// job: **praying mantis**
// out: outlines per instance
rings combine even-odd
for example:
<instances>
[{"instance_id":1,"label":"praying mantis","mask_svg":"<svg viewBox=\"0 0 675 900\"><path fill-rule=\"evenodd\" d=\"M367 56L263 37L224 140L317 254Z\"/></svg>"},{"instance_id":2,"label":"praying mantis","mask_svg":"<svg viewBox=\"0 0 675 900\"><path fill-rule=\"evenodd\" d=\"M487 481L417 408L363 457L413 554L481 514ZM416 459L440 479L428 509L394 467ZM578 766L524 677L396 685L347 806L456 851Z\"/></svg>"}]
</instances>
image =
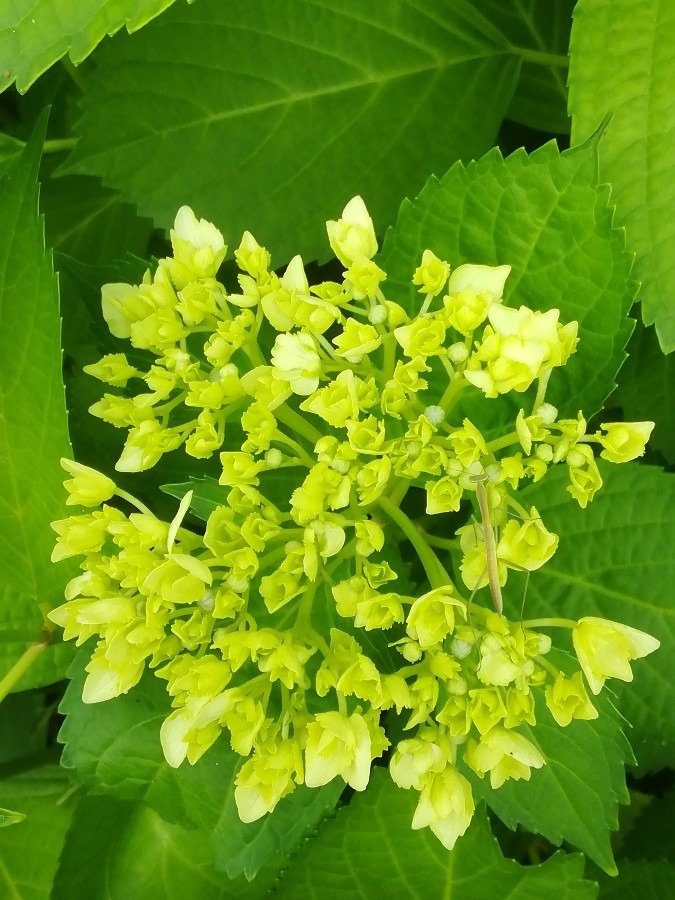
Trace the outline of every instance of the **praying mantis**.
<instances>
[{"instance_id":1,"label":"praying mantis","mask_svg":"<svg viewBox=\"0 0 675 900\"><path fill-rule=\"evenodd\" d=\"M495 533L491 521L489 502L485 485L488 476L484 474L472 478L476 486L476 493L481 516L481 522L486 554L486 567L489 586L496 612L501 616L503 613L503 600L499 578L497 551Z\"/></svg>"},{"instance_id":2,"label":"praying mantis","mask_svg":"<svg viewBox=\"0 0 675 900\"><path fill-rule=\"evenodd\" d=\"M499 616L503 615L503 599L499 577L499 567L497 552L497 544L494 527L492 523L490 506L485 484L489 476L485 473L471 477L471 481L475 484L478 503L480 512L486 556L486 568L484 574L487 573L489 587L495 609ZM526 592L529 579L529 570L523 569L521 570L527 573ZM511 567L520 569L522 568L511 562ZM523 606L525 601L525 596L523 596ZM478 584L482 581L482 574Z\"/></svg>"}]
</instances>

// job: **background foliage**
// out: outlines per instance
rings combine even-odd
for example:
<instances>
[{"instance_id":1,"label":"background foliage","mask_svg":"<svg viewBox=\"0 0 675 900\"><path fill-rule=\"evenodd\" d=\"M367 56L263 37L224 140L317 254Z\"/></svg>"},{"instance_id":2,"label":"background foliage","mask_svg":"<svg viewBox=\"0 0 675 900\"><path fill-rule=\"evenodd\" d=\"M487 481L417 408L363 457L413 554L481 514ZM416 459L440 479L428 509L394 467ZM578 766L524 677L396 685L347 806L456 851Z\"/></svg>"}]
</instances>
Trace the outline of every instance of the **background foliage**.
<instances>
[{"instance_id":1,"label":"background foliage","mask_svg":"<svg viewBox=\"0 0 675 900\"><path fill-rule=\"evenodd\" d=\"M663 898L675 893L675 847L671 835L675 730L672 693L674 448L672 351L675 347L675 298L673 294L675 163L673 156L675 8L666 0L393 0L385 4L358 0L176 0L15 0L0 10L0 454L4 474L0 502L0 696L10 692L0 706L0 806L26 818L0 830L0 895L24 900L307 897L514 898ZM85 413L98 394L81 366L119 348L100 325L98 289L103 282L140 279L146 258L163 254L174 211L185 202L221 227L232 246L249 227L282 267L296 251L319 265L328 257L323 225L357 192L364 196L382 238L388 295L410 308L416 299L406 280L425 246L453 262L511 263L507 300L543 309L553 306L580 322L580 349L557 382L555 401L566 412L657 422L649 458L606 474L605 489L585 512L570 506L554 476L530 496L561 540L558 554L526 588L527 614L602 615L658 635L663 650L641 663L630 690L616 692L598 723L576 722L546 749L550 764L529 783L505 786L450 854L427 832L410 832L411 798L377 769L365 795L339 797L339 785L295 793L262 823L243 827L233 808L234 756L222 740L194 767L168 768L156 739L166 700L156 680L103 706L84 706L79 699L84 661L45 630L41 609L57 605L68 572L50 566L51 520L65 514L58 458L68 453L110 472L120 449L120 436ZM180 454L144 478L142 489L162 515L162 483L181 495L195 465ZM524 583L513 577L511 603L522 601ZM468 413L480 420L485 410L474 402ZM209 481L199 487L207 509Z\"/></svg>"}]
</instances>

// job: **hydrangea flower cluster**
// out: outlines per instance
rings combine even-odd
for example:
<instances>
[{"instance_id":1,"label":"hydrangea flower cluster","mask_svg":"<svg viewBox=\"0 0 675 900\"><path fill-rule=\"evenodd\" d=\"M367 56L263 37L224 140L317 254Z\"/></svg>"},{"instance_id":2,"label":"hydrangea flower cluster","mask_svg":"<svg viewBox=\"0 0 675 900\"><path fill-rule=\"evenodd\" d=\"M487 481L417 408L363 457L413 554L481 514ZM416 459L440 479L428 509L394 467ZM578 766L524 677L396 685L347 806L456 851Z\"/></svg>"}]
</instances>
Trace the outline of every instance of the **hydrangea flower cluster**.
<instances>
[{"instance_id":1,"label":"hydrangea flower cluster","mask_svg":"<svg viewBox=\"0 0 675 900\"><path fill-rule=\"evenodd\" d=\"M448 849L467 828L475 808L467 768L499 788L508 779L526 779L546 762L538 746L518 728L535 724L535 696L540 693L559 726L598 716L591 699L610 677L631 681L630 662L657 649L657 639L624 625L596 618L512 621L504 614L501 590L510 571L536 571L552 557L559 543L534 507L525 508L516 496L522 482L542 479L553 464L567 466L570 494L584 508L602 484L592 446L613 463L642 455L652 423L614 423L588 435L585 418L562 419L544 397L553 368L564 366L577 344L577 323L560 323L558 310L511 309L502 299L510 266L450 265L426 249L412 279L421 294L418 313L411 316L382 292L386 274L374 261L378 246L371 219L358 196L328 228L329 243L344 269L342 281L310 285L299 255L278 275L272 270L270 254L247 231L234 255L240 271L236 293L215 279L227 251L220 231L183 206L170 233L174 252L138 285L114 284L103 287L103 314L113 335L153 354L155 363L142 372L121 353L107 355L87 372L114 388L90 412L129 432L117 470L139 473L182 445L197 460L220 452L222 503L213 507L202 534L182 526L193 496L187 492L172 523L164 522L107 476L67 459L69 502L91 510L54 523L58 538L53 560L82 556L82 573L67 584L66 603L49 614L79 644L96 637L82 699L89 703L108 700L132 689L148 665L166 684L174 709L161 727L161 743L169 764L195 763L225 730L234 751L243 757L234 795L242 821L256 821L301 783L316 788L339 776L356 791L366 789L372 763L390 747L384 724L398 715L407 736L391 749L390 772L397 785L420 793L412 828L430 827ZM520 410L510 430L491 440L456 410L463 392L519 396L535 385L534 407ZM427 515L444 517L474 509L453 540L424 533L405 511L408 493L424 497ZM570 629L579 668L570 675L550 662L548 627ZM401 544L415 551L427 579L415 590L400 572Z\"/></svg>"}]
</instances>

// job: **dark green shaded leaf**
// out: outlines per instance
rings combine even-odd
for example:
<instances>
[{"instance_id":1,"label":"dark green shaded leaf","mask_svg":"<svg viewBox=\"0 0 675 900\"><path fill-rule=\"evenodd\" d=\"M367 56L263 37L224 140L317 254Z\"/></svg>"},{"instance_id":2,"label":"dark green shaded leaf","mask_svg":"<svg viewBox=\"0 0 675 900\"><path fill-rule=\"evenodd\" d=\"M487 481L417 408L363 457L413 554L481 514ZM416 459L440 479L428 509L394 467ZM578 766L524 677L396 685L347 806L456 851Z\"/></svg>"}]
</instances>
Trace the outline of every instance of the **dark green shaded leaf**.
<instances>
[{"instance_id":1,"label":"dark green shaded leaf","mask_svg":"<svg viewBox=\"0 0 675 900\"><path fill-rule=\"evenodd\" d=\"M36 690L11 694L0 702L0 764L37 753L45 748L47 741L47 733L48 719L52 711L45 701L44 692Z\"/></svg>"},{"instance_id":2,"label":"dark green shaded leaf","mask_svg":"<svg viewBox=\"0 0 675 900\"><path fill-rule=\"evenodd\" d=\"M655 861L667 860L675 864L675 842L673 841L672 824L675 819L675 790L671 789L665 796L647 799L645 806L633 821L631 826L622 843L622 854L633 860L643 859Z\"/></svg>"},{"instance_id":3,"label":"dark green shaded leaf","mask_svg":"<svg viewBox=\"0 0 675 900\"><path fill-rule=\"evenodd\" d=\"M567 90L568 48L575 0L518 0L506 4L498 0L486 0L482 8L493 24L497 25L514 46L524 49L523 60L517 87L507 113L508 118L530 127L555 134L568 134L570 129L570 121L567 112Z\"/></svg>"},{"instance_id":4,"label":"dark green shaded leaf","mask_svg":"<svg viewBox=\"0 0 675 900\"><path fill-rule=\"evenodd\" d=\"M226 504L227 496L230 490L229 486L221 486L216 478L205 478L192 478L188 481L181 484L166 484L161 486L161 490L173 497L180 499L189 491L193 491L190 507L191 512L198 518L205 521L216 507Z\"/></svg>"},{"instance_id":5,"label":"dark green shaded leaf","mask_svg":"<svg viewBox=\"0 0 675 900\"><path fill-rule=\"evenodd\" d=\"M619 868L619 876L615 879L603 879L600 884L599 900L664 900L675 895L675 865L667 862L650 862L642 860L640 861L623 861Z\"/></svg>"},{"instance_id":6,"label":"dark green shaded leaf","mask_svg":"<svg viewBox=\"0 0 675 900\"><path fill-rule=\"evenodd\" d=\"M619 373L617 391L612 395L611 403L620 405L627 421L655 421L655 427L649 443L651 449L659 451L669 464L675 464L675 357L662 354L654 329L646 328L639 324L628 345L628 359Z\"/></svg>"}]
</instances>

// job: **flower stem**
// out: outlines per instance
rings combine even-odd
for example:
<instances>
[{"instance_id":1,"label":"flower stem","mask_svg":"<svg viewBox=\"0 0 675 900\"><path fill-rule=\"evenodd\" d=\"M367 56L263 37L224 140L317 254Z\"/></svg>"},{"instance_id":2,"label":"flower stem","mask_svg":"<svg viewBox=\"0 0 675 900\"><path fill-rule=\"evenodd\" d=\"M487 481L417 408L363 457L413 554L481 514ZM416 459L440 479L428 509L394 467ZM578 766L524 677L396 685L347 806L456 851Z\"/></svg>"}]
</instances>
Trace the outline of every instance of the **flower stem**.
<instances>
[{"instance_id":1,"label":"flower stem","mask_svg":"<svg viewBox=\"0 0 675 900\"><path fill-rule=\"evenodd\" d=\"M42 153L61 152L73 149L77 143L77 138L71 138L52 139L44 141Z\"/></svg>"},{"instance_id":2,"label":"flower stem","mask_svg":"<svg viewBox=\"0 0 675 900\"><path fill-rule=\"evenodd\" d=\"M535 656L535 661L539 666L552 675L554 679L560 674L560 670L558 669L549 661L542 655Z\"/></svg>"},{"instance_id":3,"label":"flower stem","mask_svg":"<svg viewBox=\"0 0 675 900\"><path fill-rule=\"evenodd\" d=\"M454 403L456 398L466 386L468 383L466 379L461 374L457 374L445 391L438 404L440 406L448 413Z\"/></svg>"},{"instance_id":4,"label":"flower stem","mask_svg":"<svg viewBox=\"0 0 675 900\"><path fill-rule=\"evenodd\" d=\"M302 435L313 447L318 440L324 435L289 406L284 403L275 410L276 418L298 434Z\"/></svg>"},{"instance_id":5,"label":"flower stem","mask_svg":"<svg viewBox=\"0 0 675 900\"><path fill-rule=\"evenodd\" d=\"M383 368L383 373L385 380L391 379L394 372L396 361L396 355L397 343L393 333L389 333L383 340L382 345L384 351Z\"/></svg>"},{"instance_id":6,"label":"flower stem","mask_svg":"<svg viewBox=\"0 0 675 900\"><path fill-rule=\"evenodd\" d=\"M523 62L556 68L565 69L569 68L569 58L567 55L557 54L526 48L514 47L513 51L519 55Z\"/></svg>"},{"instance_id":7,"label":"flower stem","mask_svg":"<svg viewBox=\"0 0 675 900\"><path fill-rule=\"evenodd\" d=\"M527 628L550 627L559 627L571 629L576 628L578 623L574 620L562 618L550 617L552 618L543 618L524 621L521 623L523 627Z\"/></svg>"},{"instance_id":8,"label":"flower stem","mask_svg":"<svg viewBox=\"0 0 675 900\"><path fill-rule=\"evenodd\" d=\"M411 485L410 481L402 478L398 479L396 476L390 480L393 486L388 496L388 500L397 507L399 507Z\"/></svg>"},{"instance_id":9,"label":"flower stem","mask_svg":"<svg viewBox=\"0 0 675 900\"><path fill-rule=\"evenodd\" d=\"M423 531L420 532L426 541L430 546L451 551L456 551L460 549L460 539L450 539L438 537Z\"/></svg>"},{"instance_id":10,"label":"flower stem","mask_svg":"<svg viewBox=\"0 0 675 900\"><path fill-rule=\"evenodd\" d=\"M301 598L296 619L293 628L293 630L301 634L308 629L311 630L311 615L314 598L318 586L318 582L312 582L307 588Z\"/></svg>"},{"instance_id":11,"label":"flower stem","mask_svg":"<svg viewBox=\"0 0 675 900\"><path fill-rule=\"evenodd\" d=\"M38 658L48 645L48 640L30 645L27 649L0 681L0 703L9 694L23 676Z\"/></svg>"},{"instance_id":12,"label":"flower stem","mask_svg":"<svg viewBox=\"0 0 675 900\"><path fill-rule=\"evenodd\" d=\"M517 432L511 432L503 436L487 443L488 451L491 453L519 443L519 437Z\"/></svg>"},{"instance_id":13,"label":"flower stem","mask_svg":"<svg viewBox=\"0 0 675 900\"><path fill-rule=\"evenodd\" d=\"M155 518L154 513L144 504L131 494L117 487L114 494L125 500L141 512Z\"/></svg>"},{"instance_id":14,"label":"flower stem","mask_svg":"<svg viewBox=\"0 0 675 900\"><path fill-rule=\"evenodd\" d=\"M403 532L413 546L424 568L432 588L436 588L452 583L450 577L434 552L406 514L387 498L381 497L378 503L380 508Z\"/></svg>"},{"instance_id":15,"label":"flower stem","mask_svg":"<svg viewBox=\"0 0 675 900\"><path fill-rule=\"evenodd\" d=\"M552 368L549 368L542 373L539 377L536 395L532 410L532 415L536 414L537 409L544 403L545 396L549 380L552 372Z\"/></svg>"},{"instance_id":16,"label":"flower stem","mask_svg":"<svg viewBox=\"0 0 675 900\"><path fill-rule=\"evenodd\" d=\"M279 430L278 429L273 437L272 441L284 444L297 452L301 462L311 468L315 464L316 460L312 458L300 444Z\"/></svg>"}]
</instances>

